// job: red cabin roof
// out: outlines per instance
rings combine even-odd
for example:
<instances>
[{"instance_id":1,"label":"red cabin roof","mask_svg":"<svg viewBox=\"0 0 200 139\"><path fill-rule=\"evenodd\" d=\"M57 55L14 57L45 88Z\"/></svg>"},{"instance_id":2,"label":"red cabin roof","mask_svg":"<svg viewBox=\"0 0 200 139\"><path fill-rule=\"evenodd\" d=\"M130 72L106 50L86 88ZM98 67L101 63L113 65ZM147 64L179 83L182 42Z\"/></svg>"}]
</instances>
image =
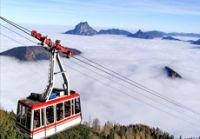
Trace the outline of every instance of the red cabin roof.
<instances>
[{"instance_id":1,"label":"red cabin roof","mask_svg":"<svg viewBox=\"0 0 200 139\"><path fill-rule=\"evenodd\" d=\"M19 100L20 103L31 108L32 109L36 109L48 106L54 104L64 101L69 100L73 98L79 97L80 95L79 93L75 93L73 94L68 95L70 96L65 96L59 97L55 99L50 100L46 102L42 102L36 101L29 99L25 98L27 99L23 99Z\"/></svg>"}]
</instances>

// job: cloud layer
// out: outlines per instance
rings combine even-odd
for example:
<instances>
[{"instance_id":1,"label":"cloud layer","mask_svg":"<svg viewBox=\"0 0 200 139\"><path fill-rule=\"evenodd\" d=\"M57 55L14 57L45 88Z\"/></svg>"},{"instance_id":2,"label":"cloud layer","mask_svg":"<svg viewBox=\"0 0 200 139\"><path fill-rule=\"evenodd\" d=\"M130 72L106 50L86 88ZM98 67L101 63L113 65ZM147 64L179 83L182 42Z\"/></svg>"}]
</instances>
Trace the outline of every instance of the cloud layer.
<instances>
[{"instance_id":1,"label":"cloud layer","mask_svg":"<svg viewBox=\"0 0 200 139\"><path fill-rule=\"evenodd\" d=\"M84 54L84 56L89 58L141 84L181 103L191 108L196 111L200 112L200 95L199 91L200 81L200 67L199 63L200 55L200 49L192 49L196 46L186 42L172 41L157 39L149 40L129 38L123 36L99 35L93 37L68 35L53 33L48 36L62 40L63 45L81 50ZM153 96L130 85L120 81L101 72L98 72L98 75L92 72L93 69L86 65L90 70L84 68L85 66L74 59L68 60L63 59L70 81L71 89L78 91L81 95L83 115L84 121L90 117L95 118L99 118L101 122L110 121L122 124L126 124L143 123L152 126L158 127L177 136L181 135L186 136L199 136L200 131L199 126L200 120L199 116L187 111L179 109L179 108ZM42 92L46 86L48 74L48 61L42 61L34 63L21 62L11 58L1 57L1 92L0 96L1 100L1 105L6 109L15 111L18 99L28 96L32 92ZM183 76L183 80L178 79L174 80L169 79L161 69L166 65L173 68ZM14 47L16 47L16 43L1 37L3 43L1 51ZM89 78L76 71L77 70L93 78ZM14 35L13 38L26 43ZM110 79L101 78L100 74ZM192 127L186 120L193 123ZM101 83L97 82L96 79L100 80ZM143 102L153 105L149 106ZM57 81L57 86L61 81ZM78 62L80 65L73 63ZM151 101L147 97L152 99Z\"/></svg>"}]
</instances>

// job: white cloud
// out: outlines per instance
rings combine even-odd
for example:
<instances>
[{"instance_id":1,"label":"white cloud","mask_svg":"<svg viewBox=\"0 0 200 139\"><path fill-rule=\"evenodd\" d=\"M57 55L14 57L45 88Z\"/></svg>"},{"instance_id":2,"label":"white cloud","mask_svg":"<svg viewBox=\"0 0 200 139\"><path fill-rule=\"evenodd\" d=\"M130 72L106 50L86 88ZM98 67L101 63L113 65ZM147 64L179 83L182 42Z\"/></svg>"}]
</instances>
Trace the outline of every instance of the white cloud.
<instances>
[{"instance_id":1,"label":"white cloud","mask_svg":"<svg viewBox=\"0 0 200 139\"><path fill-rule=\"evenodd\" d=\"M191 49L195 46L187 42L171 41L157 39L149 40L129 38L122 36L117 36L101 35L90 37L92 36L78 36L53 33L48 35L54 39L60 39L64 45L79 49L83 52L85 56L132 79L146 86L195 110L196 111L200 112L200 96L199 92L200 80L200 64L199 66L200 53L199 49ZM186 136L199 136L199 129L194 125L199 123L199 117L189 112L183 111L172 105L164 102L163 101L122 82L118 80L112 82L97 75L79 66L74 64L68 60L64 60L71 84L71 89L76 90L81 94L83 114L83 118L86 119L91 116L93 118L98 117L102 123L109 120L115 122L123 124L128 124L141 123L160 128L177 136L181 135ZM42 92L46 86L48 74L48 62L42 61L36 63L22 62L9 58L1 57L1 103L6 109L15 111L17 102L17 99L28 96L30 92ZM162 68L167 65L171 67L181 74L184 78L182 79L172 80L166 77L162 70ZM174 114L174 115L179 117L172 117L167 114L146 105L142 102L138 102L130 96L136 97L136 98L151 104L163 110ZM100 80L108 86L102 85L95 81L82 75L70 68L71 67L75 68L87 74ZM2 51L16 46L17 44L2 37L3 47ZM122 90L129 94L129 96L123 93L108 87L110 86ZM185 119L195 123L192 127L182 120L180 119ZM134 90L133 92L115 83L119 83L125 85ZM143 95L150 97L156 101L156 102L146 99ZM104 74L107 78L114 79L110 77ZM14 35L15 39L21 40Z\"/></svg>"}]
</instances>

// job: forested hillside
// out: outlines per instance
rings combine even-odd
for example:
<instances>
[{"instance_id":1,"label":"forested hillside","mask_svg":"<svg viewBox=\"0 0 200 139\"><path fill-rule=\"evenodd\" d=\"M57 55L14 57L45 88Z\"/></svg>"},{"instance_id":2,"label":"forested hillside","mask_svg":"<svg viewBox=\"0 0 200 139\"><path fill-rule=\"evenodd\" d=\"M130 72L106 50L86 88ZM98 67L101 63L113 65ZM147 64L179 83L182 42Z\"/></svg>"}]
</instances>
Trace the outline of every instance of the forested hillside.
<instances>
[{"instance_id":1,"label":"forested hillside","mask_svg":"<svg viewBox=\"0 0 200 139\"><path fill-rule=\"evenodd\" d=\"M140 124L134 125L125 126L117 124L114 124L110 122L105 123L104 126L100 126L100 123L98 119L94 119L93 121L89 122L84 122L84 124L74 127L51 137L47 139L173 139L174 137L166 132L164 132L157 128L151 128L145 125ZM13 112L7 112L3 110L0 110L0 135L1 139L22 139L22 136L17 133L15 128L15 124L16 120L15 115Z\"/></svg>"}]
</instances>

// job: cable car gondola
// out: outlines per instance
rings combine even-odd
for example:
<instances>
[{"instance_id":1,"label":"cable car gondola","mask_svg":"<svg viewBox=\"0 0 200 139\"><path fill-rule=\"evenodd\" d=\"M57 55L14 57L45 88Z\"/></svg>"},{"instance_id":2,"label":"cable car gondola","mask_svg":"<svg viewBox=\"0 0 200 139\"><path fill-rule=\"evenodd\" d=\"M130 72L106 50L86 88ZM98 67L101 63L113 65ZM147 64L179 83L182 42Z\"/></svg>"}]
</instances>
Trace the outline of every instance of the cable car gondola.
<instances>
[{"instance_id":1,"label":"cable car gondola","mask_svg":"<svg viewBox=\"0 0 200 139\"><path fill-rule=\"evenodd\" d=\"M45 37L35 31L32 31L31 35L37 39L40 40L42 45L46 44L50 53L51 51L50 68L49 83L44 93L40 94L35 93L31 93L29 97L22 99L18 101L17 112L17 124L16 122L17 131L21 133L24 137L29 138L36 139L45 138L55 134L73 126L80 124L82 119L81 110L80 98L80 94L74 91L69 91L69 84L68 79L60 58L59 53L60 52L67 55L68 58L71 53L69 49L61 46L59 41L53 42L45 36ZM59 88L55 88L54 85L55 75L61 74L63 79L63 87ZM59 72L55 72L56 62L60 70Z\"/></svg>"}]
</instances>

